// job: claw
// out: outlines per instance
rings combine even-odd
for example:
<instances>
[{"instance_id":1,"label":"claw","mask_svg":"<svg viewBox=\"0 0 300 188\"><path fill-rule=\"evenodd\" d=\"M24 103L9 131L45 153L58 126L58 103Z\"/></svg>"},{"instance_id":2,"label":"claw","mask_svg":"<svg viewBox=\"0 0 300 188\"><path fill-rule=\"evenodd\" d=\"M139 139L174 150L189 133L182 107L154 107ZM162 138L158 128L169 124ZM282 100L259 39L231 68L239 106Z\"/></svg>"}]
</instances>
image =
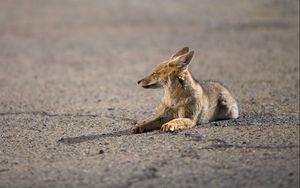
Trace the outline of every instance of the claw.
<instances>
[{"instance_id":1,"label":"claw","mask_svg":"<svg viewBox=\"0 0 300 188\"><path fill-rule=\"evenodd\" d=\"M132 128L132 130L134 134L143 133L145 129L141 126L136 126Z\"/></svg>"},{"instance_id":2,"label":"claw","mask_svg":"<svg viewBox=\"0 0 300 188\"><path fill-rule=\"evenodd\" d=\"M162 126L160 130L166 132L170 131L168 132L174 132L176 128L176 125L168 123L167 123L163 125Z\"/></svg>"}]
</instances>

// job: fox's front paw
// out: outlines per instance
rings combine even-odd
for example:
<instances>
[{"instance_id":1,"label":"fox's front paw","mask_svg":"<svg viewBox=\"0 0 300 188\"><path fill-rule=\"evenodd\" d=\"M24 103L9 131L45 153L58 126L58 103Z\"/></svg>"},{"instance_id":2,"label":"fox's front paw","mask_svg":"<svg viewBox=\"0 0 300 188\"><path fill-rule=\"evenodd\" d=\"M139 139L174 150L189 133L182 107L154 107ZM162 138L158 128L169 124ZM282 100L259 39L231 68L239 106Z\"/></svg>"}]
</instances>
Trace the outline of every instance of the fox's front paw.
<instances>
[{"instance_id":1,"label":"fox's front paw","mask_svg":"<svg viewBox=\"0 0 300 188\"><path fill-rule=\"evenodd\" d=\"M175 122L170 122L166 123L162 125L160 130L166 132L170 132L168 131L173 132L178 129L178 124Z\"/></svg>"},{"instance_id":2,"label":"fox's front paw","mask_svg":"<svg viewBox=\"0 0 300 188\"><path fill-rule=\"evenodd\" d=\"M135 133L136 134L145 132L146 130L143 126L139 125L134 126L132 129L134 134Z\"/></svg>"}]
</instances>

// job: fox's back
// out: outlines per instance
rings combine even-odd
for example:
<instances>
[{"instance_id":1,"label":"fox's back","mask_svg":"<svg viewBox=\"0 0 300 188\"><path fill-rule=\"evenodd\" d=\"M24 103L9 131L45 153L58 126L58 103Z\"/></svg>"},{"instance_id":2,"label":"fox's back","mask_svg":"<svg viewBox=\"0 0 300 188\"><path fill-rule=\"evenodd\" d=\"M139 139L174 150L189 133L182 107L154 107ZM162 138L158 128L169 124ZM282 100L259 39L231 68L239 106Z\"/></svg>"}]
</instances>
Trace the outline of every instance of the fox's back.
<instances>
[{"instance_id":1,"label":"fox's back","mask_svg":"<svg viewBox=\"0 0 300 188\"><path fill-rule=\"evenodd\" d=\"M229 92L223 84L217 81L209 80L206 80L198 82L201 87L202 87L203 93L205 95L211 100L216 99L219 97L222 92Z\"/></svg>"}]
</instances>

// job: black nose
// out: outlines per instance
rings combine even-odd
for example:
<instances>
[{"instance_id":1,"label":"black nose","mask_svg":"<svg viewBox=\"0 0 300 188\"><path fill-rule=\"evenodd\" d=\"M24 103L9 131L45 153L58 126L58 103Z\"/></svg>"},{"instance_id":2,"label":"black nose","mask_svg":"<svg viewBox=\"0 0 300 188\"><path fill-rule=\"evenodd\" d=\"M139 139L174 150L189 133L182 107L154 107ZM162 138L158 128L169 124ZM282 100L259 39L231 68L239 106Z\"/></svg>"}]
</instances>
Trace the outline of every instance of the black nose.
<instances>
[{"instance_id":1,"label":"black nose","mask_svg":"<svg viewBox=\"0 0 300 188\"><path fill-rule=\"evenodd\" d=\"M137 84L141 84L139 83L143 80L139 80L138 82L137 80Z\"/></svg>"}]
</instances>

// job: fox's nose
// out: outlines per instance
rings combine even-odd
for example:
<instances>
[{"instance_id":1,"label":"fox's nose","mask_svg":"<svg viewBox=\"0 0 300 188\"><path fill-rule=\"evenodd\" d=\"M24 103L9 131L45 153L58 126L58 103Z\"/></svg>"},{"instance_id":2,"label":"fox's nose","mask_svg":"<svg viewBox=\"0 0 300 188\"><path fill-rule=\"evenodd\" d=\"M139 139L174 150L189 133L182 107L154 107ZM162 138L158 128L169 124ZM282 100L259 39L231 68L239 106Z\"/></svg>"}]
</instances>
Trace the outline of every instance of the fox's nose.
<instances>
[{"instance_id":1,"label":"fox's nose","mask_svg":"<svg viewBox=\"0 0 300 188\"><path fill-rule=\"evenodd\" d=\"M140 80L136 82L138 83L136 84L140 84L142 81L142 80Z\"/></svg>"}]
</instances>

